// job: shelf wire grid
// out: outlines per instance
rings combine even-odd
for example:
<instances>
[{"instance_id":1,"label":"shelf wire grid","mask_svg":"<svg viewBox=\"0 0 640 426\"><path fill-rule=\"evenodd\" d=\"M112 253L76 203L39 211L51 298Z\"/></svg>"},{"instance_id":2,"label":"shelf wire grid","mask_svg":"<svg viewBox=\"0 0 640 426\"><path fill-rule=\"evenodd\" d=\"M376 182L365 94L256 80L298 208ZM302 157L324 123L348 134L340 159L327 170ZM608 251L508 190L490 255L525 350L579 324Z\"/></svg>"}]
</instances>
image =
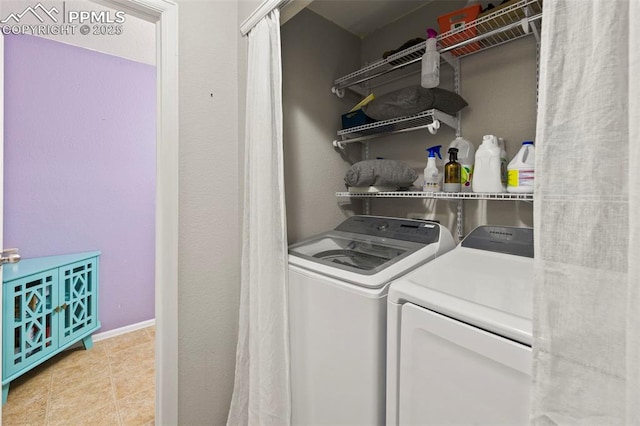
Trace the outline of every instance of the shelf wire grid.
<instances>
[{"instance_id":1,"label":"shelf wire grid","mask_svg":"<svg viewBox=\"0 0 640 426\"><path fill-rule=\"evenodd\" d=\"M463 46L453 49L450 53L457 57L461 57L523 37L528 36L532 32L526 32L521 23L523 19L541 17L542 11L542 0L522 0L514 4L503 7L477 19L465 27L451 30L440 35L438 41L442 49L458 44L470 39L478 37L478 41L471 42Z\"/></svg>"},{"instance_id":2,"label":"shelf wire grid","mask_svg":"<svg viewBox=\"0 0 640 426\"><path fill-rule=\"evenodd\" d=\"M412 127L431 124L433 121L433 110L429 110L412 116L401 117L367 124L341 130L337 132L337 136L349 136L356 137L398 130L404 128Z\"/></svg>"},{"instance_id":3,"label":"shelf wire grid","mask_svg":"<svg viewBox=\"0 0 640 426\"><path fill-rule=\"evenodd\" d=\"M434 118L453 128L456 128L456 118L448 115L437 110L432 109L410 116L401 117L367 124L337 131L337 135L343 139L357 138L361 138L369 136L373 136L405 130L422 128L433 123Z\"/></svg>"},{"instance_id":4,"label":"shelf wire grid","mask_svg":"<svg viewBox=\"0 0 640 426\"><path fill-rule=\"evenodd\" d=\"M448 51L456 57L462 57L485 50L522 37L528 36L532 32L526 32L521 24L523 19L528 19L529 23L533 24L542 17L542 0L521 0L514 4L503 7L477 19L463 28L454 29L439 35L437 39L441 51ZM426 42L422 42L409 48L380 60L342 77L334 81L334 88L339 89L348 87L419 61L425 52ZM379 71L378 73L371 75L372 71Z\"/></svg>"},{"instance_id":5,"label":"shelf wire grid","mask_svg":"<svg viewBox=\"0 0 640 426\"><path fill-rule=\"evenodd\" d=\"M482 193L462 192L458 193L438 192L402 191L390 191L386 192L369 192L365 193L347 192L336 192L336 197L365 198L419 198L459 200L471 199L476 200L510 200L533 201L533 194L527 193Z\"/></svg>"}]
</instances>

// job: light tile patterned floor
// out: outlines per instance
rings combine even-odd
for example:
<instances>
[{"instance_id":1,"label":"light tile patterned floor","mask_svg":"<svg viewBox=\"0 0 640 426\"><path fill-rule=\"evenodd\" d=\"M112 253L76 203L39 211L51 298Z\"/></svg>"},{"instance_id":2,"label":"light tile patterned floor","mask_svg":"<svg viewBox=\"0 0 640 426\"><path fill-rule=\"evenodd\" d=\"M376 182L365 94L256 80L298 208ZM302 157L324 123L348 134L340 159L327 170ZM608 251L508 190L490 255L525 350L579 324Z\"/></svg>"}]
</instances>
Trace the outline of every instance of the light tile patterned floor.
<instances>
[{"instance_id":1,"label":"light tile patterned floor","mask_svg":"<svg viewBox=\"0 0 640 426\"><path fill-rule=\"evenodd\" d=\"M12 382L7 403L3 406L2 424L6 426L23 425L92 425L133 425L138 426L155 424L155 327L150 327L97 342L91 350L86 351L81 347L63 352Z\"/></svg>"}]
</instances>

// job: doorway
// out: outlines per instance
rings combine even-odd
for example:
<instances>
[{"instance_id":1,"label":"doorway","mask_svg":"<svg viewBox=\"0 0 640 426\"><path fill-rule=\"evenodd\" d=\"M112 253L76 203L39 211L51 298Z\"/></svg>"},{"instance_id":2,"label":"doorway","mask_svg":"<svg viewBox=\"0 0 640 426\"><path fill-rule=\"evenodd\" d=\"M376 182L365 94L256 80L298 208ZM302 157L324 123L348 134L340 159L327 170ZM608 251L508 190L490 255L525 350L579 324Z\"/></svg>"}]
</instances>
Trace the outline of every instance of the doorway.
<instances>
[{"instance_id":1,"label":"doorway","mask_svg":"<svg viewBox=\"0 0 640 426\"><path fill-rule=\"evenodd\" d=\"M158 71L157 91L160 102L158 106L156 181L156 204L155 225L156 231L155 254L155 282L156 292L155 301L157 325L156 352L157 390L156 419L157 423L175 423L177 419L177 286L177 223L177 156L177 7L174 3L164 0L115 0L108 2L102 2L140 17L156 24L156 44ZM0 58L4 59L4 38L0 44Z\"/></svg>"}]
</instances>

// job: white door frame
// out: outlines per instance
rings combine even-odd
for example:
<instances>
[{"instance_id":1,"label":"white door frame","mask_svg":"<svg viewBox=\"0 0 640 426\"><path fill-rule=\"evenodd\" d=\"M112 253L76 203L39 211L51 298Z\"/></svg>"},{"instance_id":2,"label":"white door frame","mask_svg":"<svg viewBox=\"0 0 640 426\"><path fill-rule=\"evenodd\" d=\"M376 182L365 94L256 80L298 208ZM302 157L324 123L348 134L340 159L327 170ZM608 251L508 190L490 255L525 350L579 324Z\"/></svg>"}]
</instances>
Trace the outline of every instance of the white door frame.
<instances>
[{"instance_id":1,"label":"white door frame","mask_svg":"<svg viewBox=\"0 0 640 426\"><path fill-rule=\"evenodd\" d=\"M178 100L178 6L173 0L99 0L99 2L156 24L157 113L156 218L155 297L156 334L156 425L178 425L178 259L178 177L179 152L178 147L179 134L178 123L179 119Z\"/></svg>"},{"instance_id":2,"label":"white door frame","mask_svg":"<svg viewBox=\"0 0 640 426\"><path fill-rule=\"evenodd\" d=\"M156 330L156 425L178 425L178 419L178 260L178 170L179 111L178 106L178 5L172 0L92 0L146 20L156 25L157 113L156 170L156 205L155 302ZM2 238L3 201L2 197L4 129L3 125L4 109L4 37L0 35L0 109L0 242ZM2 296L0 291L0 319L2 314Z\"/></svg>"},{"instance_id":3,"label":"white door frame","mask_svg":"<svg viewBox=\"0 0 640 426\"><path fill-rule=\"evenodd\" d=\"M3 197L4 179L4 36L0 34L0 245L3 245L3 221L4 213L3 209L4 205ZM3 313L2 309L3 303L3 291L0 291L0 348L2 345L2 323ZM3 365L2 354L3 350L0 350L0 379L2 378L2 363ZM0 426L2 425L2 404L0 401ZM2 281L2 268L0 264L0 284Z\"/></svg>"}]
</instances>

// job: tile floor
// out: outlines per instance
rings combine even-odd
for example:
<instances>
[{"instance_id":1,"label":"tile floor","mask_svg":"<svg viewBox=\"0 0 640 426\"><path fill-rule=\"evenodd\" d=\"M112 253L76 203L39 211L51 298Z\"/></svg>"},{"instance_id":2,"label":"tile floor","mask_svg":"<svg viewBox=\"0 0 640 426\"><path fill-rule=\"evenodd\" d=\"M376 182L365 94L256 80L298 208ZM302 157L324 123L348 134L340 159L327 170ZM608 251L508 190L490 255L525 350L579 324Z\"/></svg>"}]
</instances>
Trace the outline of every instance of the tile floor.
<instances>
[{"instance_id":1,"label":"tile floor","mask_svg":"<svg viewBox=\"0 0 640 426\"><path fill-rule=\"evenodd\" d=\"M91 350L85 351L82 346L61 353L12 382L7 401L2 410L2 424L6 426L23 425L93 425L155 425L155 327L147 327L133 332L96 342Z\"/></svg>"}]
</instances>

